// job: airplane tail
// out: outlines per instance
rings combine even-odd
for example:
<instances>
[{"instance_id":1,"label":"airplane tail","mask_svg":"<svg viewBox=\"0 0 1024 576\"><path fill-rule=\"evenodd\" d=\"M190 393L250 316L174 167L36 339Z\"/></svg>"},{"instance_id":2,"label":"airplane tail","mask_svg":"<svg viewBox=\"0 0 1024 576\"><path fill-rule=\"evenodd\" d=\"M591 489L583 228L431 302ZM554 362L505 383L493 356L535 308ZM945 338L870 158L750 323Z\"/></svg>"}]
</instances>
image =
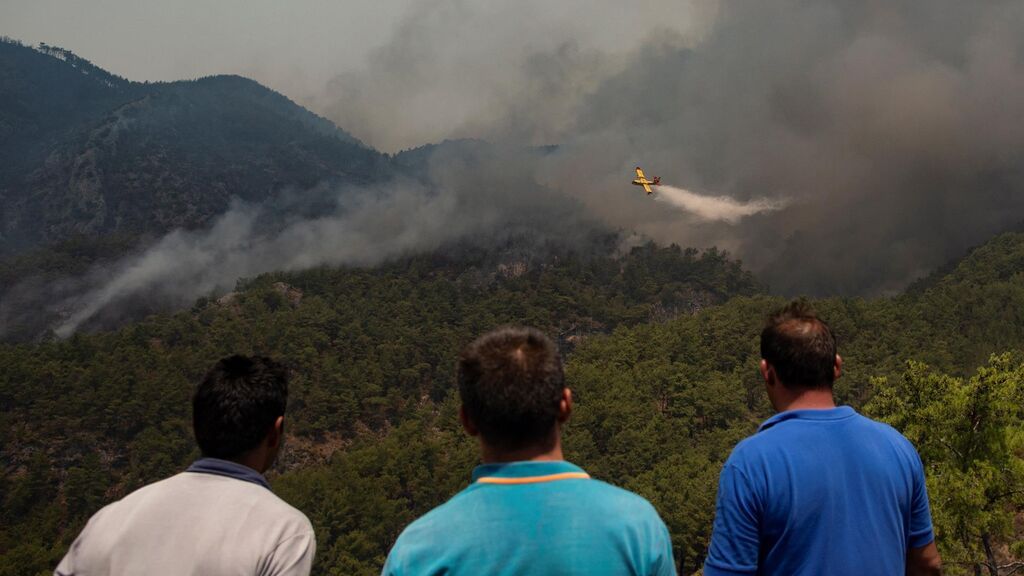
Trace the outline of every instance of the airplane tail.
<instances>
[{"instance_id":1,"label":"airplane tail","mask_svg":"<svg viewBox=\"0 0 1024 576\"><path fill-rule=\"evenodd\" d=\"M660 180L661 180L659 176L655 176L653 182L654 185L656 185L660 184Z\"/></svg>"}]
</instances>

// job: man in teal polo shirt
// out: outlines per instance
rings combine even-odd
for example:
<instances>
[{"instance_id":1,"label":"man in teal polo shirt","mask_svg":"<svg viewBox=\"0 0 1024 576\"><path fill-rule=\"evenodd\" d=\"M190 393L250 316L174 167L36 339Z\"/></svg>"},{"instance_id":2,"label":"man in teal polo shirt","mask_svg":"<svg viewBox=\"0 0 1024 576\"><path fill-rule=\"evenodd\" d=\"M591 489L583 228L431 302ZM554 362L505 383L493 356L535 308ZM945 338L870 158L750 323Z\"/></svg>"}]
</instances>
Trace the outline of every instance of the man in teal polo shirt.
<instances>
[{"instance_id":1,"label":"man in teal polo shirt","mask_svg":"<svg viewBox=\"0 0 1024 576\"><path fill-rule=\"evenodd\" d=\"M675 575L671 541L666 527L652 506L640 496L593 479L580 468L563 460L560 433L572 410L572 393L565 387L561 361L557 348L544 334L529 328L504 328L486 334L468 346L458 359L457 378L462 405L459 416L467 433L479 438L483 463L474 470L472 484L439 507L412 523L398 538L382 571L386 575L533 575L596 574Z\"/></svg>"}]
</instances>

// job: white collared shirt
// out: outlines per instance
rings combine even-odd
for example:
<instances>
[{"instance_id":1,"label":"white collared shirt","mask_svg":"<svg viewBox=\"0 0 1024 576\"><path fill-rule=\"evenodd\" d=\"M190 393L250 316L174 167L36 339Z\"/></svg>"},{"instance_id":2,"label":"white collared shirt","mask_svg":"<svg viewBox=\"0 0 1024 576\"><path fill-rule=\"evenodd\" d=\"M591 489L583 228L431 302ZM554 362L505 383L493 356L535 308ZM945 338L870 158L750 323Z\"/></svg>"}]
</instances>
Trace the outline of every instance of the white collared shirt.
<instances>
[{"instance_id":1,"label":"white collared shirt","mask_svg":"<svg viewBox=\"0 0 1024 576\"><path fill-rule=\"evenodd\" d=\"M56 576L130 575L169 576L189 575L200 576L308 576L315 552L315 539L312 527L305 515L285 502L261 485L230 477L196 472L184 472L142 488L103 508L92 517L55 571Z\"/></svg>"}]
</instances>

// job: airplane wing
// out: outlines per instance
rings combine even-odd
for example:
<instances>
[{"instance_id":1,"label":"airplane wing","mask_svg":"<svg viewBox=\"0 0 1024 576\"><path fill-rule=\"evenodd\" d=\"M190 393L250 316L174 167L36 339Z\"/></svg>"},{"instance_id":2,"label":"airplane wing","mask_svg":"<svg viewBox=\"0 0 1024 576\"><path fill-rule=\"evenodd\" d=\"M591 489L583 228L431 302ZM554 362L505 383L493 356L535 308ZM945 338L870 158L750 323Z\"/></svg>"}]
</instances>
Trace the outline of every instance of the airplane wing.
<instances>
[{"instance_id":1,"label":"airplane wing","mask_svg":"<svg viewBox=\"0 0 1024 576\"><path fill-rule=\"evenodd\" d=\"M636 171L637 175L639 179L644 180L645 176L641 168L637 166Z\"/></svg>"},{"instance_id":2,"label":"airplane wing","mask_svg":"<svg viewBox=\"0 0 1024 576\"><path fill-rule=\"evenodd\" d=\"M652 190L649 184L645 180L643 184L643 187L647 194L651 194Z\"/></svg>"}]
</instances>

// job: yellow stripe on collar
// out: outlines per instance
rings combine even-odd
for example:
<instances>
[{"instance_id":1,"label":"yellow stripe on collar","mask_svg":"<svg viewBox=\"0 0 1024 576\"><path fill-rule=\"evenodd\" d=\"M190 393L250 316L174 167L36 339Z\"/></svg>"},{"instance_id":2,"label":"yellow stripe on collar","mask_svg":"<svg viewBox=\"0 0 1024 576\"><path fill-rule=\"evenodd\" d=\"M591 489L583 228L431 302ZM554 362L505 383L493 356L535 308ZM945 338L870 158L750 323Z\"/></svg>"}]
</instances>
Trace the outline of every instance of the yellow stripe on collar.
<instances>
[{"instance_id":1,"label":"yellow stripe on collar","mask_svg":"<svg viewBox=\"0 0 1024 576\"><path fill-rule=\"evenodd\" d=\"M525 477L482 477L476 480L477 483L509 485L540 483L571 479L589 479L590 477L586 472L566 472L548 475Z\"/></svg>"}]
</instances>

